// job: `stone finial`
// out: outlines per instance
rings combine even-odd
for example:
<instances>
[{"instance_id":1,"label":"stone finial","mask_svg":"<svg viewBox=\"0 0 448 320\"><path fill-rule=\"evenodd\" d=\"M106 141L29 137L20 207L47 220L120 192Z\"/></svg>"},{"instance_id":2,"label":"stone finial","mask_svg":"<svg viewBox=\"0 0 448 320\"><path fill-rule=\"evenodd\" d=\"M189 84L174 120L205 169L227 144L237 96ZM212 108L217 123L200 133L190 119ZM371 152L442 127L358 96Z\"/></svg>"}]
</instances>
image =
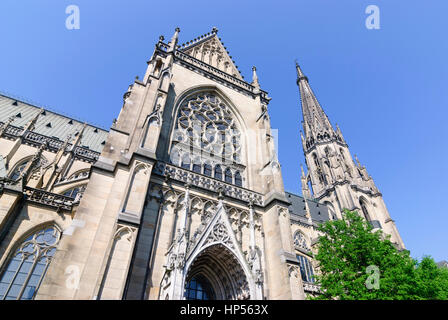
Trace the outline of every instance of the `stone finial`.
<instances>
[{"instance_id":1,"label":"stone finial","mask_svg":"<svg viewBox=\"0 0 448 320\"><path fill-rule=\"evenodd\" d=\"M253 78L252 85L254 85L254 86L259 88L260 86L258 81L258 77L256 72L256 68L254 65L252 68L252 76Z\"/></svg>"},{"instance_id":2,"label":"stone finial","mask_svg":"<svg viewBox=\"0 0 448 320\"><path fill-rule=\"evenodd\" d=\"M162 42L163 42L165 38L163 37L165 36L161 35L159 37L159 41Z\"/></svg>"},{"instance_id":3,"label":"stone finial","mask_svg":"<svg viewBox=\"0 0 448 320\"><path fill-rule=\"evenodd\" d=\"M302 163L301 165L300 163L301 171L302 178L305 178L306 177L304 171Z\"/></svg>"},{"instance_id":4,"label":"stone finial","mask_svg":"<svg viewBox=\"0 0 448 320\"><path fill-rule=\"evenodd\" d=\"M211 32L214 34L216 34L218 31L219 30L215 27L213 27Z\"/></svg>"}]
</instances>

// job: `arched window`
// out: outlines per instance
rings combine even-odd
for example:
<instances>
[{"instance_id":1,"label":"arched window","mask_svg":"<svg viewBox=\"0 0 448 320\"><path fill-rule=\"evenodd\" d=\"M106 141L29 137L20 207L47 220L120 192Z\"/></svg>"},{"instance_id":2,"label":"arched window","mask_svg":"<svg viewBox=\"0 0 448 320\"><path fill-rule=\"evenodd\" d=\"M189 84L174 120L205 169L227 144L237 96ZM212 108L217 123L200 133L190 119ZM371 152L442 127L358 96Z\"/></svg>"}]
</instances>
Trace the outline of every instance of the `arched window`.
<instances>
[{"instance_id":1,"label":"arched window","mask_svg":"<svg viewBox=\"0 0 448 320\"><path fill-rule=\"evenodd\" d=\"M17 180L20 176L28 163L31 160L27 159L29 160L23 161L17 165L11 173L9 177L9 178L13 180Z\"/></svg>"},{"instance_id":2,"label":"arched window","mask_svg":"<svg viewBox=\"0 0 448 320\"><path fill-rule=\"evenodd\" d=\"M222 180L222 170L220 165L216 165L215 169L215 173L214 178L219 179L217 180Z\"/></svg>"},{"instance_id":3,"label":"arched window","mask_svg":"<svg viewBox=\"0 0 448 320\"><path fill-rule=\"evenodd\" d=\"M336 220L337 218L335 212L335 210L332 204L328 201L327 201L323 203L327 206L328 210L328 214L330 219L332 220Z\"/></svg>"},{"instance_id":4,"label":"arched window","mask_svg":"<svg viewBox=\"0 0 448 320\"><path fill-rule=\"evenodd\" d=\"M310 177L307 181L309 191L310 191L311 196L312 196L314 195L313 188Z\"/></svg>"},{"instance_id":5,"label":"arched window","mask_svg":"<svg viewBox=\"0 0 448 320\"><path fill-rule=\"evenodd\" d=\"M314 163L316 167L317 173L319 180L320 184L321 183L327 184L327 182L324 174L321 167L318 159L316 153L313 153L312 158L313 156Z\"/></svg>"},{"instance_id":6,"label":"arched window","mask_svg":"<svg viewBox=\"0 0 448 320\"><path fill-rule=\"evenodd\" d=\"M185 291L184 296L186 300L214 300L214 295L213 290L209 282L205 277L199 276L195 276L187 283Z\"/></svg>"},{"instance_id":7,"label":"arched window","mask_svg":"<svg viewBox=\"0 0 448 320\"><path fill-rule=\"evenodd\" d=\"M50 263L55 253L60 237L60 232L55 227L51 226L43 229L29 236L16 250L8 262L7 266L0 278L0 300L13 300L17 299L26 300L30 300L34 298L44 277Z\"/></svg>"},{"instance_id":8,"label":"arched window","mask_svg":"<svg viewBox=\"0 0 448 320\"><path fill-rule=\"evenodd\" d=\"M344 151L341 147L340 150L341 157L345 167L345 171L347 172L350 177L352 177L352 171L349 165L349 163L346 159L345 156Z\"/></svg>"},{"instance_id":9,"label":"arched window","mask_svg":"<svg viewBox=\"0 0 448 320\"><path fill-rule=\"evenodd\" d=\"M9 178L13 180L17 180L23 172L26 167L30 162L31 161L33 161L33 157L29 157L26 159L21 161L17 164L9 175ZM38 159L34 159L33 170L32 168L33 171L37 169L39 167L43 165L45 165L49 162L42 156Z\"/></svg>"},{"instance_id":10,"label":"arched window","mask_svg":"<svg viewBox=\"0 0 448 320\"><path fill-rule=\"evenodd\" d=\"M370 216L369 214L364 200L360 199L360 203L361 207L364 217L367 221L371 221Z\"/></svg>"},{"instance_id":11,"label":"arched window","mask_svg":"<svg viewBox=\"0 0 448 320\"><path fill-rule=\"evenodd\" d=\"M212 174L212 168L210 164L206 163L204 165L204 175L209 176L213 175Z\"/></svg>"},{"instance_id":12,"label":"arched window","mask_svg":"<svg viewBox=\"0 0 448 320\"><path fill-rule=\"evenodd\" d=\"M225 182L232 184L233 182L233 176L231 171L228 167L225 172Z\"/></svg>"},{"instance_id":13,"label":"arched window","mask_svg":"<svg viewBox=\"0 0 448 320\"><path fill-rule=\"evenodd\" d=\"M78 194L81 196L84 191L85 191L86 185L81 185L83 186L78 186L67 190L62 194L65 196L71 197L76 199Z\"/></svg>"},{"instance_id":14,"label":"arched window","mask_svg":"<svg viewBox=\"0 0 448 320\"><path fill-rule=\"evenodd\" d=\"M201 162L199 158L194 158L193 163L192 170L197 173L201 173Z\"/></svg>"},{"instance_id":15,"label":"arched window","mask_svg":"<svg viewBox=\"0 0 448 320\"><path fill-rule=\"evenodd\" d=\"M297 255L297 257L299 261L300 269L301 273L302 281L307 282L313 283L315 282L314 278L314 274L311 262L309 259L301 255Z\"/></svg>"},{"instance_id":16,"label":"arched window","mask_svg":"<svg viewBox=\"0 0 448 320\"><path fill-rule=\"evenodd\" d=\"M317 168L320 168L320 166L319 162L317 158L317 156L314 152L312 156L313 157L314 163Z\"/></svg>"},{"instance_id":17,"label":"arched window","mask_svg":"<svg viewBox=\"0 0 448 320\"><path fill-rule=\"evenodd\" d=\"M310 251L306 238L302 232L298 231L294 234L294 246L297 248L302 249L308 251Z\"/></svg>"},{"instance_id":18,"label":"arched window","mask_svg":"<svg viewBox=\"0 0 448 320\"><path fill-rule=\"evenodd\" d=\"M180 152L177 150L173 150L173 151L170 155L170 159L171 163L176 164L174 165L179 166L181 165L180 161L181 162Z\"/></svg>"},{"instance_id":19,"label":"arched window","mask_svg":"<svg viewBox=\"0 0 448 320\"><path fill-rule=\"evenodd\" d=\"M346 162L346 161L343 149L341 147L340 149L340 153L344 162L345 164Z\"/></svg>"},{"instance_id":20,"label":"arched window","mask_svg":"<svg viewBox=\"0 0 448 320\"><path fill-rule=\"evenodd\" d=\"M178 149L199 150L199 166L195 166L196 162L195 160L192 167L187 167L187 162L182 161L181 166L186 169L196 171L204 166L203 164L205 160L210 161L219 162L241 163L241 134L235 117L227 102L214 92L199 92L187 98L180 104L175 123L170 154ZM222 180L223 173L215 170L215 178ZM227 176L224 177L228 183L233 183L233 175L229 181Z\"/></svg>"},{"instance_id":21,"label":"arched window","mask_svg":"<svg viewBox=\"0 0 448 320\"><path fill-rule=\"evenodd\" d=\"M181 166L182 168L190 170L190 164L191 162L190 157L188 153L185 153L182 157L182 162Z\"/></svg>"},{"instance_id":22,"label":"arched window","mask_svg":"<svg viewBox=\"0 0 448 320\"><path fill-rule=\"evenodd\" d=\"M68 181L69 180L79 179L87 177L89 173L89 169L84 169L75 172L68 177Z\"/></svg>"},{"instance_id":23,"label":"arched window","mask_svg":"<svg viewBox=\"0 0 448 320\"><path fill-rule=\"evenodd\" d=\"M240 186L238 187L242 187L242 179L241 175L239 171L236 171L235 176L235 185Z\"/></svg>"}]
</instances>

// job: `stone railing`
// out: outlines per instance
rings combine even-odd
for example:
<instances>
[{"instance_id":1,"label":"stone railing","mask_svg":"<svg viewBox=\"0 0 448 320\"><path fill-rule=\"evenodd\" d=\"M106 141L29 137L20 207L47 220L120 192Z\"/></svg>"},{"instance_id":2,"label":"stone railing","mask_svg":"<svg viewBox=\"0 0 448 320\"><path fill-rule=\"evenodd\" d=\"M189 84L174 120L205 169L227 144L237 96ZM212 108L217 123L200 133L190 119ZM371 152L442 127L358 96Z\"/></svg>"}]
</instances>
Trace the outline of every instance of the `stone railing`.
<instances>
[{"instance_id":1,"label":"stone railing","mask_svg":"<svg viewBox=\"0 0 448 320\"><path fill-rule=\"evenodd\" d=\"M258 205L263 205L263 198L261 194L226 183L222 181L187 170L181 168L176 166L159 161L154 168L154 173L180 181L187 183L190 183L195 186L215 192L221 188L226 196L247 202L253 199L254 203Z\"/></svg>"},{"instance_id":2,"label":"stone railing","mask_svg":"<svg viewBox=\"0 0 448 320\"><path fill-rule=\"evenodd\" d=\"M43 135L30 131L23 132L24 129L10 125L5 129L3 133L6 137L12 138L14 139L21 136L23 140L23 143L32 145L38 147L46 142L47 147L50 151L57 152L64 144L64 142L56 138L50 137ZM97 161L101 153L94 151L90 150L84 147L76 146L73 150L75 159L79 159L91 163L93 163ZM65 152L69 151L72 145L73 144L68 143ZM1 126L4 123L0 123Z\"/></svg>"},{"instance_id":3,"label":"stone railing","mask_svg":"<svg viewBox=\"0 0 448 320\"><path fill-rule=\"evenodd\" d=\"M73 149L75 158L84 160L88 162L93 163L97 161L101 153L94 151L81 147L77 146Z\"/></svg>"},{"instance_id":4,"label":"stone railing","mask_svg":"<svg viewBox=\"0 0 448 320\"><path fill-rule=\"evenodd\" d=\"M22 134L23 130L22 128L17 127L10 125L9 125L5 128L4 135L12 137L16 137ZM5 123L1 123L2 125Z\"/></svg>"},{"instance_id":5,"label":"stone railing","mask_svg":"<svg viewBox=\"0 0 448 320\"><path fill-rule=\"evenodd\" d=\"M317 285L313 283L309 282L303 281L303 287L305 292L318 293L320 293L320 286Z\"/></svg>"},{"instance_id":6,"label":"stone railing","mask_svg":"<svg viewBox=\"0 0 448 320\"><path fill-rule=\"evenodd\" d=\"M58 139L49 137L39 134L32 132L28 131L24 134L23 138L25 143L28 143L36 146L40 146L41 144L46 143L48 148L53 151L57 151L58 150L63 146L64 142Z\"/></svg>"},{"instance_id":7,"label":"stone railing","mask_svg":"<svg viewBox=\"0 0 448 320\"><path fill-rule=\"evenodd\" d=\"M73 206L74 200L73 198L59 194L57 194L38 189L33 188L25 186L24 189L24 193L26 200L36 203L53 207L59 209L64 210L71 211Z\"/></svg>"},{"instance_id":8,"label":"stone railing","mask_svg":"<svg viewBox=\"0 0 448 320\"><path fill-rule=\"evenodd\" d=\"M162 51L167 52L167 51L169 47L169 45L164 43L161 41L159 41L157 45L158 48Z\"/></svg>"}]
</instances>

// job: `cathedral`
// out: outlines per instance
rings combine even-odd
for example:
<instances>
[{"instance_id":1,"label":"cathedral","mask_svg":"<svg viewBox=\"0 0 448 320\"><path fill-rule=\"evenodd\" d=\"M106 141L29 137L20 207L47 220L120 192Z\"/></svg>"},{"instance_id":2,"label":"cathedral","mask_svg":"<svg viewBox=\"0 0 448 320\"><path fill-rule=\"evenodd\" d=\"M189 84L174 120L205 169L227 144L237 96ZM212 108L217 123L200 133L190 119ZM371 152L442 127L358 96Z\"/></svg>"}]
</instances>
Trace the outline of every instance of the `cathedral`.
<instances>
[{"instance_id":1,"label":"cathedral","mask_svg":"<svg viewBox=\"0 0 448 320\"><path fill-rule=\"evenodd\" d=\"M5 95L0 95L0 299L129 300L223 300L304 299L320 290L313 277L320 271L312 257L319 234L319 223L342 218L342 209L357 210L375 229L390 235L397 247L405 248L400 235L372 178L356 157L355 162L339 127L333 127L312 90L308 78L297 63L297 82L303 116L301 140L307 168L301 170L302 196L284 191L281 166L276 154L268 109L271 98L261 87L254 66L250 83L244 79L214 28L209 32L183 44L177 43L181 29L177 28L168 42L161 35L156 44L143 79L136 79L124 93L121 111L108 131Z\"/></svg>"}]
</instances>

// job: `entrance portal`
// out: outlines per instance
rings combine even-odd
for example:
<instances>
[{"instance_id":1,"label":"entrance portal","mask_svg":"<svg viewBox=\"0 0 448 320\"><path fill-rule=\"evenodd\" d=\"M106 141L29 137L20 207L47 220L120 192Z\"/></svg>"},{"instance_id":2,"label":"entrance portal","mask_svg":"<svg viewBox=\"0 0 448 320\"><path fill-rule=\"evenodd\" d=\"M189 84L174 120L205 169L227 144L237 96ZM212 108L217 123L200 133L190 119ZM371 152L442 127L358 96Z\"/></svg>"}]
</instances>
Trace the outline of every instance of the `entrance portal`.
<instances>
[{"instance_id":1,"label":"entrance portal","mask_svg":"<svg viewBox=\"0 0 448 320\"><path fill-rule=\"evenodd\" d=\"M244 271L240 263L236 257L225 245L219 244L215 244L204 249L193 261L188 271L185 284L184 298L188 300L241 300L250 298L250 292L248 282Z\"/></svg>"}]
</instances>

